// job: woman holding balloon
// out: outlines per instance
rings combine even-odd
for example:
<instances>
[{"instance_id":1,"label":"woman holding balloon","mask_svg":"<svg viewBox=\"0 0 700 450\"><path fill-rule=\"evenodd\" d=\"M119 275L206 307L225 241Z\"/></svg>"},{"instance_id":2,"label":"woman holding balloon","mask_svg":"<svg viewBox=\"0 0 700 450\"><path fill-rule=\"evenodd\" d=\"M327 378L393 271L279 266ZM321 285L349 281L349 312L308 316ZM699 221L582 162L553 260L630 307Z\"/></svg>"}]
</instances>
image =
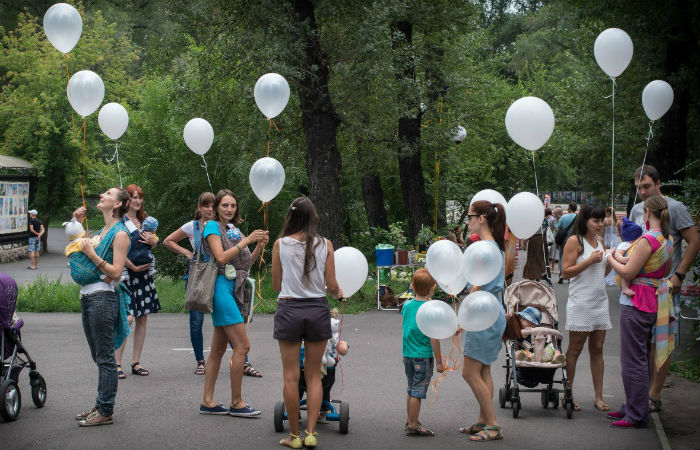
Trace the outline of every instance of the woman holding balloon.
<instances>
[{"instance_id":1,"label":"woman holding balloon","mask_svg":"<svg viewBox=\"0 0 700 450\"><path fill-rule=\"evenodd\" d=\"M331 337L330 312L326 296L326 291L335 298L341 298L343 294L336 279L334 253L331 242L317 234L318 216L312 202L307 197L299 197L292 202L287 212L279 238L274 244L272 256L272 281L274 289L279 292L277 308L274 317L274 339L278 340L282 360L284 384L283 389L284 402L290 426L290 436L280 441L281 445L300 449L302 445L299 422L299 397L298 386L300 374L299 358L302 340L305 348L305 377L307 388L307 423L303 445L314 448L317 444L316 427L322 401L321 364L327 341Z\"/></svg>"},{"instance_id":2,"label":"woman holding balloon","mask_svg":"<svg viewBox=\"0 0 700 450\"><path fill-rule=\"evenodd\" d=\"M474 441L488 441L502 438L501 428L498 423L492 401L494 390L490 367L497 359L502 343L502 336L505 329L505 320L503 308L498 304L498 315L489 327L480 331L466 331L464 343L464 361L462 376L472 390L480 406L478 421L466 428L461 428L460 432L473 435L470 439ZM505 288L504 269L504 241L506 221L505 209L502 204L482 200L473 202L467 214L469 231L478 234L483 246L493 246L501 255L500 270L496 277L480 286L469 285L470 296L479 291L485 291L497 297ZM474 265L472 271L490 270L482 265ZM464 273L468 279L474 279L474 273ZM471 301L468 296L464 301Z\"/></svg>"},{"instance_id":3,"label":"woman holding balloon","mask_svg":"<svg viewBox=\"0 0 700 450\"><path fill-rule=\"evenodd\" d=\"M604 245L600 237L604 226L605 212L600 206L584 205L574 223L572 234L565 243L562 261L562 277L571 279L570 283L566 309L566 328L569 332L569 344L566 354L567 359L566 372L573 389L577 360L587 340L594 391L594 407L601 411L609 411L609 407L603 399L603 378L604 370L603 347L607 330L612 328L609 313L608 299L604 279L610 269L604 256ZM574 410L580 410L580 406L574 402Z\"/></svg>"}]
</instances>

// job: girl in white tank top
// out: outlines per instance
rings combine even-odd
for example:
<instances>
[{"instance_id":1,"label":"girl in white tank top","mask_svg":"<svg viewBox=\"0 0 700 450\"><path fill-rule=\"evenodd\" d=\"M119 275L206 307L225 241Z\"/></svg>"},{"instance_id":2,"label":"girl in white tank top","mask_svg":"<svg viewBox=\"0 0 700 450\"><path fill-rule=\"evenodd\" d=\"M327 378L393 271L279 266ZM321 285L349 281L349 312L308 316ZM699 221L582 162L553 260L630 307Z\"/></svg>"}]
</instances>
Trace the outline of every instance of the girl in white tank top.
<instances>
[{"instance_id":1,"label":"girl in white tank top","mask_svg":"<svg viewBox=\"0 0 700 450\"><path fill-rule=\"evenodd\" d=\"M318 218L314 205L308 198L300 197L293 201L286 215L280 237L274 244L272 258L272 287L279 292L277 307L274 317L274 329L273 336L279 343L283 369L284 401L290 428L290 435L279 443L285 446L300 448L302 444L299 426L299 397L298 386L300 374L299 358L302 340L305 348L304 371L307 388L307 427L302 445L314 448L317 444L316 426L321 406L322 395L321 376L321 363L327 341L331 337L330 312L326 295L326 291L337 299L343 296L336 280L332 244L316 233Z\"/></svg>"}]
</instances>

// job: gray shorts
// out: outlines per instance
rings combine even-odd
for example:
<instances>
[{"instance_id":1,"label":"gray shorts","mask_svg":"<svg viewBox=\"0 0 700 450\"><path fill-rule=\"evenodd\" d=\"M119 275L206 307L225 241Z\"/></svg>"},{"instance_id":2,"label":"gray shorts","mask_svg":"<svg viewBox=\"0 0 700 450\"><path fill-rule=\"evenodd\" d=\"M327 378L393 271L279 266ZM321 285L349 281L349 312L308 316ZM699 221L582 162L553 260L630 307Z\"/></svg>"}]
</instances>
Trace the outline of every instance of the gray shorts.
<instances>
[{"instance_id":1,"label":"gray shorts","mask_svg":"<svg viewBox=\"0 0 700 450\"><path fill-rule=\"evenodd\" d=\"M434 358L415 358L403 357L405 372L407 379L407 394L411 397L425 399L434 369Z\"/></svg>"},{"instance_id":2,"label":"gray shorts","mask_svg":"<svg viewBox=\"0 0 700 450\"><path fill-rule=\"evenodd\" d=\"M330 319L330 313L327 298L322 298L307 298L279 299L274 317L274 327L273 338L281 341L298 342L303 340L311 342L322 341L332 338Z\"/></svg>"}]
</instances>

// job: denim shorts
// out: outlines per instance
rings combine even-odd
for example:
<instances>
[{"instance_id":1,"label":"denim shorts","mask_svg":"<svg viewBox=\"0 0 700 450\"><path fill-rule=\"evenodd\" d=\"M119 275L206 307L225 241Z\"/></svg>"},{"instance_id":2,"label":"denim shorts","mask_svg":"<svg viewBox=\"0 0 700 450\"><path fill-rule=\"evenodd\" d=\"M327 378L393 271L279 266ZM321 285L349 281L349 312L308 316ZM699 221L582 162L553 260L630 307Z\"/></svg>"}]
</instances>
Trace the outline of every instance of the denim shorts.
<instances>
[{"instance_id":1,"label":"denim shorts","mask_svg":"<svg viewBox=\"0 0 700 450\"><path fill-rule=\"evenodd\" d=\"M434 369L434 358L415 358L403 357L405 372L407 379L407 394L411 397L425 399Z\"/></svg>"},{"instance_id":2,"label":"denim shorts","mask_svg":"<svg viewBox=\"0 0 700 450\"><path fill-rule=\"evenodd\" d=\"M28 244L29 252L40 252L41 250L41 241L36 237L30 237L29 240Z\"/></svg>"}]
</instances>

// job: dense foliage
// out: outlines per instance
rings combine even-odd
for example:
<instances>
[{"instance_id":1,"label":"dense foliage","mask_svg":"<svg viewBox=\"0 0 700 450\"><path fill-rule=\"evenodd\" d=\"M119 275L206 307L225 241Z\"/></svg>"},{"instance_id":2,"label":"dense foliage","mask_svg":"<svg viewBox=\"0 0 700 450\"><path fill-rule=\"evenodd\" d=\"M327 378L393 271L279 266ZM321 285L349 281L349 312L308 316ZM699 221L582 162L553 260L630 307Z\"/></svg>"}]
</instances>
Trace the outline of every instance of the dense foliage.
<instances>
[{"instance_id":1,"label":"dense foliage","mask_svg":"<svg viewBox=\"0 0 700 450\"><path fill-rule=\"evenodd\" d=\"M106 81L106 102L118 101L130 110L130 126L120 142L123 180L143 186L146 209L160 219L162 236L191 218L198 193L209 189L200 157L188 150L181 136L185 122L194 117L205 117L215 129L215 142L206 157L214 190L227 186L238 194L246 232L264 225L260 204L248 187L248 171L253 162L266 154L269 138L270 154L286 167L286 186L269 208L270 232L277 233L290 200L310 192L309 155L300 90L326 69L338 148L340 193L334 201L341 206L342 242L368 251L387 233L375 233L372 228L408 220L398 161L404 151L419 152L422 179L431 227L436 190L442 230L446 199L467 205L474 192L490 186L508 197L521 190L535 191L531 154L510 141L503 122L509 104L526 94L541 97L553 107L556 123L553 137L535 156L540 191L583 190L607 200L610 194L611 83L594 61L593 44L600 31L613 26L625 29L635 42L633 62L617 80L615 186L620 206L630 191L632 170L642 161L649 124L640 104L641 90L652 79L666 79L674 86L676 100L668 118L654 124L650 161L663 165L664 179L676 180L668 189L686 186L697 190L699 148L698 6L686 1L603 2L586 0L516 1L477 0L458 2L416 0L283 1L197 0L103 0L75 3L84 18L83 37L70 55L68 70L92 69ZM31 160L40 170L39 194L34 205L45 218L63 219L79 201L78 185L82 139L73 136L70 108L65 96L66 61L44 38L40 20L49 3L37 2L2 2L0 63L0 152ZM115 165L109 163L115 144L100 133L95 114L87 119L87 190L92 198L117 181ZM289 80L293 92L289 103L272 128L257 110L252 93L256 79L265 72L279 72ZM401 142L398 124L400 118L418 119L420 138L408 147ZM159 270L176 276L185 269L181 261L159 249ZM306 65L308 45L318 39L318 65ZM301 3L312 5L315 20L298 21ZM467 139L457 146L450 135L459 124L467 129ZM410 24L413 36L407 40L398 24ZM440 168L437 190L434 184L437 160Z\"/></svg>"}]
</instances>

